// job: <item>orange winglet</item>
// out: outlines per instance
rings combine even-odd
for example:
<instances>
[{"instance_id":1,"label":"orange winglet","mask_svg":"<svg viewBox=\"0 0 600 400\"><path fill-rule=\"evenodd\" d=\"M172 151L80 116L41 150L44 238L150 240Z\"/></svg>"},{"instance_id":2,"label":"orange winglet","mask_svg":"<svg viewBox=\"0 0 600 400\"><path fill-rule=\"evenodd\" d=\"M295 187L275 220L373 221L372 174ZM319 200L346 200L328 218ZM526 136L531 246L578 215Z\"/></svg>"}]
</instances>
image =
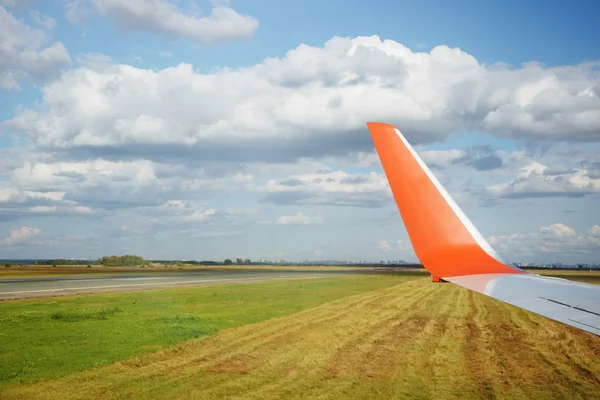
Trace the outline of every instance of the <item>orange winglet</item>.
<instances>
[{"instance_id":1,"label":"orange winglet","mask_svg":"<svg viewBox=\"0 0 600 400\"><path fill-rule=\"evenodd\" d=\"M433 281L438 281L442 278L465 275L495 273L503 273L518 274L527 272L517 268L505 265L495 251L477 230L450 196L397 128L389 124L370 122L367 124L397 205L418 259L431 274Z\"/></svg>"}]
</instances>

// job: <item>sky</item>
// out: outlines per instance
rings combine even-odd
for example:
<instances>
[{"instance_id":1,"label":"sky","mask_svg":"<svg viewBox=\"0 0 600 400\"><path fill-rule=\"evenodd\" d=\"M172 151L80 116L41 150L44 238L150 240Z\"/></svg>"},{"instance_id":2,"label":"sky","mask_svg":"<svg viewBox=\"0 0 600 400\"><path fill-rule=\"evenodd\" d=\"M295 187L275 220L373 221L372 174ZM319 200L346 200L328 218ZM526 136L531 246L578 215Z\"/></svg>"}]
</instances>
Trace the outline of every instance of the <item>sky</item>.
<instances>
[{"instance_id":1,"label":"sky","mask_svg":"<svg viewBox=\"0 0 600 400\"><path fill-rule=\"evenodd\" d=\"M371 261L388 260L417 261L366 127L367 120L393 123L401 130L470 219L507 262L600 263L600 31L598 2L541 0L496 2L435 0L424 1L258 0L0 0L0 258L96 257L115 254L137 254L149 259L222 260L226 258Z\"/></svg>"}]
</instances>

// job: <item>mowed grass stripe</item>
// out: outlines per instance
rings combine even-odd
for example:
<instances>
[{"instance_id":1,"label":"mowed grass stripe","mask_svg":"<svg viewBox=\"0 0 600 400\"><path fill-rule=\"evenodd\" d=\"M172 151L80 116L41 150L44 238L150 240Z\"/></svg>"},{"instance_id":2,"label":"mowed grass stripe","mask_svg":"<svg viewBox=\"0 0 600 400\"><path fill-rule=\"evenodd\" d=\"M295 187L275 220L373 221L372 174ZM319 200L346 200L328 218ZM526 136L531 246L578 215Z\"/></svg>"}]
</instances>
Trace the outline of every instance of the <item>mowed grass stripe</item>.
<instances>
[{"instance_id":1,"label":"mowed grass stripe","mask_svg":"<svg viewBox=\"0 0 600 400\"><path fill-rule=\"evenodd\" d=\"M313 279L172 289L143 292L117 293L67 298L0 303L0 399L3 386L61 377L72 372L110 364L142 354L149 353L192 339L204 337L228 328L249 324L292 313L350 295L386 287L424 275L410 272L384 275L359 275L328 277Z\"/></svg>"},{"instance_id":2,"label":"mowed grass stripe","mask_svg":"<svg viewBox=\"0 0 600 400\"><path fill-rule=\"evenodd\" d=\"M415 399L587 399L600 397L600 341L597 337L450 284L431 284L427 279L418 279L336 300L307 310L228 330L202 340L190 342L162 351L105 367L73 374L58 380L10 388L3 395L10 399L92 398L215 399L363 399L367 398L388 399L408 398Z\"/></svg>"},{"instance_id":3,"label":"mowed grass stripe","mask_svg":"<svg viewBox=\"0 0 600 400\"><path fill-rule=\"evenodd\" d=\"M283 344L289 343L295 336L304 336L306 332L324 326L333 326L339 329L339 320L347 317L348 309L356 308L361 309L371 309L378 313L385 311L383 304L386 296L397 297L398 290L395 286L385 291L376 291L331 302L323 306L314 308L306 311L311 317L309 321L304 321L304 313L297 314L297 318L303 320L305 324L289 324L287 320L280 323L272 323L258 331L249 326L247 335L237 335L232 338L228 346L224 351L225 355L251 351L256 348L277 344L277 340L281 338L285 339ZM425 296L427 291L425 291L414 298L410 298L411 303L416 303L418 299ZM355 329L361 332L364 327L350 327L346 329ZM219 354L211 354L212 358L219 357Z\"/></svg>"},{"instance_id":4,"label":"mowed grass stripe","mask_svg":"<svg viewBox=\"0 0 600 400\"><path fill-rule=\"evenodd\" d=\"M488 398L507 398L507 392L513 399L532 399L533 393L540 398L600 398L600 366L599 362L600 340L595 336L547 319L514 306L498 302L472 292L472 308L473 322L468 324L467 341L468 346L465 355L471 374L476 377L479 389ZM573 362L563 356L566 354L577 355L585 365L595 364L592 381L585 373L564 374L563 370L570 370L573 366ZM551 363L544 361L546 357Z\"/></svg>"}]
</instances>

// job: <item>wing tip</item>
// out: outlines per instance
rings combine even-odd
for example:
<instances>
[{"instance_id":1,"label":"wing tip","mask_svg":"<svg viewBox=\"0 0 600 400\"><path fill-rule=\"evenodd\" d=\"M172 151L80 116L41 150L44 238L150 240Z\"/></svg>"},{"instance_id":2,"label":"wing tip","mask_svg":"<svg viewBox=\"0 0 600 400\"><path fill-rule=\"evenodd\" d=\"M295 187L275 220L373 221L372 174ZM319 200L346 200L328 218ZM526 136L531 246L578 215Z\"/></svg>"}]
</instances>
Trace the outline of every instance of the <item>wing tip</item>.
<instances>
[{"instance_id":1,"label":"wing tip","mask_svg":"<svg viewBox=\"0 0 600 400\"><path fill-rule=\"evenodd\" d=\"M377 127L384 128L389 128L396 129L396 126L392 125L392 124L380 122L371 121L366 123L368 128L370 129L373 128L379 128Z\"/></svg>"}]
</instances>

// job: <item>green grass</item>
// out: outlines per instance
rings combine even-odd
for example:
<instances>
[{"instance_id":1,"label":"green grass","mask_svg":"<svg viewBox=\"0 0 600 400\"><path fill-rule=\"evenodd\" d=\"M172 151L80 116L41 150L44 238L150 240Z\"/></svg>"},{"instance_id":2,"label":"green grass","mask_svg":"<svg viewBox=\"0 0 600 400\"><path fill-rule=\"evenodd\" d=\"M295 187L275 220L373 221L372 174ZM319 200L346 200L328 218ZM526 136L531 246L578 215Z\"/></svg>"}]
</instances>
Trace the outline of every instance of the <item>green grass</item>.
<instances>
[{"instance_id":1,"label":"green grass","mask_svg":"<svg viewBox=\"0 0 600 400\"><path fill-rule=\"evenodd\" d=\"M0 391L8 385L18 383L28 383L46 379L55 379L73 372L106 365L138 355L151 352L189 340L214 334L224 329L245 325L292 313L344 297L387 287L423 275L411 273L400 273L393 276L369 275L297 280L125 293L119 293L55 299L0 303Z\"/></svg>"}]
</instances>

